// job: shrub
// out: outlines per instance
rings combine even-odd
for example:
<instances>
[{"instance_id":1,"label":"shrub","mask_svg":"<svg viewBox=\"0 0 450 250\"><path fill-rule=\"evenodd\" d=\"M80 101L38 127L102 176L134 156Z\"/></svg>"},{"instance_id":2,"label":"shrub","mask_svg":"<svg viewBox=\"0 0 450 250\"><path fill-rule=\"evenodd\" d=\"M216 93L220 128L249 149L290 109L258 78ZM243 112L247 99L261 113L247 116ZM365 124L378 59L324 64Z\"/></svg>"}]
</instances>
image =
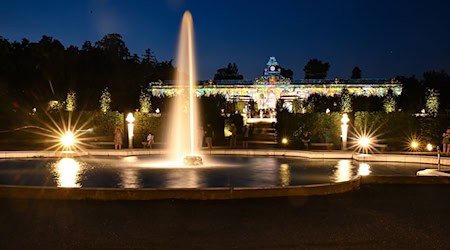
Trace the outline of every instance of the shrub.
<instances>
[{"instance_id":1,"label":"shrub","mask_svg":"<svg viewBox=\"0 0 450 250\"><path fill-rule=\"evenodd\" d=\"M336 112L328 113L330 114L321 113L292 114L286 111L282 111L277 114L278 121L276 125L278 137L278 142L281 143L282 138L287 137L290 142L290 146L299 147L302 145L301 140L302 132L307 131L311 133L311 142L329 142L334 144L334 148L340 148L340 137L341 133L340 124L341 114Z\"/></svg>"}]
</instances>

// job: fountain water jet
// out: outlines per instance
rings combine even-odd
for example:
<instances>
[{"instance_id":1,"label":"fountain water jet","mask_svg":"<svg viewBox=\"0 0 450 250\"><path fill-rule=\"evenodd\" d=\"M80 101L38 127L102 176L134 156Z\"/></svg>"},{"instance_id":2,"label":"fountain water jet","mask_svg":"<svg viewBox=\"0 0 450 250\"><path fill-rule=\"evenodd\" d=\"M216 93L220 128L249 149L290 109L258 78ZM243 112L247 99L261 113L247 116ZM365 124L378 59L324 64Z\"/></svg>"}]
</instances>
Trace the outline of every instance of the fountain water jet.
<instances>
[{"instance_id":1,"label":"fountain water jet","mask_svg":"<svg viewBox=\"0 0 450 250\"><path fill-rule=\"evenodd\" d=\"M196 154L196 138L201 135L196 134L198 123L198 114L195 94L196 74L194 48L194 35L192 15L188 10L183 15L180 32L177 59L177 73L176 78L177 88L182 91L176 96L171 111L172 117L170 125L169 145L170 155L173 160L178 161L183 160L185 165L202 165L202 158Z\"/></svg>"}]
</instances>

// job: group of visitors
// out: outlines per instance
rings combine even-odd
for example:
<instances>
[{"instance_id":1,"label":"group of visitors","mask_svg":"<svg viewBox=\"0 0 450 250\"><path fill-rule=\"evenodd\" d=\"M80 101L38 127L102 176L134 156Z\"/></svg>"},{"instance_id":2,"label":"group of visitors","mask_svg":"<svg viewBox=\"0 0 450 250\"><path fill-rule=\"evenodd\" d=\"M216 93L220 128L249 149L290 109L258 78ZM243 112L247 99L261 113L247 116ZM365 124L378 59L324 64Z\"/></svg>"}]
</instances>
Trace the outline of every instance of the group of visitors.
<instances>
[{"instance_id":1,"label":"group of visitors","mask_svg":"<svg viewBox=\"0 0 450 250\"><path fill-rule=\"evenodd\" d=\"M211 126L211 124L207 124L206 128L205 130L201 129L199 135L203 134L204 136L205 137L200 137L199 147L201 148L203 145L203 139L208 149L212 149L213 142L214 132ZM237 145L237 136L238 134L236 124L232 123L229 130L230 134L229 141L229 147L234 149ZM242 147L244 148L248 148L249 129L248 125L244 125L243 130L243 138Z\"/></svg>"},{"instance_id":2,"label":"group of visitors","mask_svg":"<svg viewBox=\"0 0 450 250\"><path fill-rule=\"evenodd\" d=\"M118 126L116 126L114 132L114 140L115 150L120 150L122 149L123 139L123 134L121 128ZM152 149L153 147L154 139L154 135L151 133L149 133L146 139L146 143L144 145L145 148L149 148Z\"/></svg>"},{"instance_id":3,"label":"group of visitors","mask_svg":"<svg viewBox=\"0 0 450 250\"><path fill-rule=\"evenodd\" d=\"M199 134L200 141L199 142L200 149L203 145L203 139L208 149L212 149L214 133L213 129L209 123L208 123L205 129L201 128ZM121 150L123 141L123 136L121 128L117 125L114 132L114 144L116 150ZM443 138L442 143L443 146L442 151L444 153L450 153L450 126L442 135ZM237 130L236 125L232 122L230 129L230 140L229 144L230 148L235 148L237 141ZM244 125L243 130L243 135L242 148L248 148L248 144L249 134L250 130L248 125ZM310 136L310 132L305 130L302 135L301 140L305 149L308 150L311 141ZM154 142L154 135L151 133L149 133L146 139L146 143L144 147L152 149Z\"/></svg>"},{"instance_id":4,"label":"group of visitors","mask_svg":"<svg viewBox=\"0 0 450 250\"><path fill-rule=\"evenodd\" d=\"M209 123L208 123L205 129L201 128L199 131L199 148L203 147L203 141L205 142L208 149L212 149L214 133L213 129ZM116 150L121 150L123 142L123 134L121 128L117 125L114 132L114 144ZM237 139L237 129L236 124L232 123L229 131L231 132L229 146L232 148L236 147ZM243 126L243 137L242 148L248 148L248 144L249 132L250 130L248 125ZM154 139L154 135L151 133L149 133L146 139L146 143L144 145L145 148L153 149Z\"/></svg>"}]
</instances>

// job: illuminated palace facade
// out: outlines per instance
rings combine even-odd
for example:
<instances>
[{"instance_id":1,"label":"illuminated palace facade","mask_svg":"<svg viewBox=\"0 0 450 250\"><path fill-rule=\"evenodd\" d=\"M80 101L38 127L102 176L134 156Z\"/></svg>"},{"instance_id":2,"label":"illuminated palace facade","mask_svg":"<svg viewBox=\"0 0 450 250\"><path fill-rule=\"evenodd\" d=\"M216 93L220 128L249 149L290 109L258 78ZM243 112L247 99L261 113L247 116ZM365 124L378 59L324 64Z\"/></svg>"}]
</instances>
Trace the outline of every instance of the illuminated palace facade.
<instances>
[{"instance_id":1,"label":"illuminated palace facade","mask_svg":"<svg viewBox=\"0 0 450 250\"><path fill-rule=\"evenodd\" d=\"M385 96L390 88L396 96L400 95L402 91L402 84L396 81L380 79L352 79L348 80L338 79L333 80L315 79L305 79L293 81L281 75L281 69L275 57L271 57L267 63L262 76L254 80L219 80L199 81L197 86L196 93L197 96L207 96L220 94L224 96L228 102L236 102L240 101L247 102L254 101L257 105L258 111L264 111L275 110L278 99L283 101L283 105L289 109L292 107L292 101L296 99L306 100L310 95L317 94L329 96L340 95L344 88L348 89L349 93L356 96ZM175 87L174 81L167 81L163 82L154 82L150 84L150 91L153 96L171 96L179 94L184 90ZM245 113L246 110L240 112Z\"/></svg>"}]
</instances>

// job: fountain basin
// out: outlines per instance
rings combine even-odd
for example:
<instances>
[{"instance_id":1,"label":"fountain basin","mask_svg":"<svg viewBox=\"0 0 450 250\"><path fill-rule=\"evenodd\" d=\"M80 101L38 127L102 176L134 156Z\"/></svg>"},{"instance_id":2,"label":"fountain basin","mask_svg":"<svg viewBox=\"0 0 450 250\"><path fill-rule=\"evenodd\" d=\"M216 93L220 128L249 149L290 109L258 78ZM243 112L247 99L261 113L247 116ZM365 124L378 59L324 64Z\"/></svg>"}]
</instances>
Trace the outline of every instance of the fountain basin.
<instances>
[{"instance_id":1,"label":"fountain basin","mask_svg":"<svg viewBox=\"0 0 450 250\"><path fill-rule=\"evenodd\" d=\"M199 166L203 165L203 161L201 156L197 155L187 155L189 156L185 156L183 160L184 164L184 165L189 166Z\"/></svg>"},{"instance_id":2,"label":"fountain basin","mask_svg":"<svg viewBox=\"0 0 450 250\"><path fill-rule=\"evenodd\" d=\"M178 163L166 162L163 155L143 155L141 156L93 156L50 158L29 158L7 159L0 160L0 185L35 186L46 186L80 188L163 188L167 189L182 188L191 188L195 189L204 188L283 187L309 185L330 184L350 181L360 175L364 176L372 175L414 176L418 170L426 168L424 164L373 162L364 162L348 159L310 159L278 156L274 156L204 155L204 165L186 165Z\"/></svg>"}]
</instances>

